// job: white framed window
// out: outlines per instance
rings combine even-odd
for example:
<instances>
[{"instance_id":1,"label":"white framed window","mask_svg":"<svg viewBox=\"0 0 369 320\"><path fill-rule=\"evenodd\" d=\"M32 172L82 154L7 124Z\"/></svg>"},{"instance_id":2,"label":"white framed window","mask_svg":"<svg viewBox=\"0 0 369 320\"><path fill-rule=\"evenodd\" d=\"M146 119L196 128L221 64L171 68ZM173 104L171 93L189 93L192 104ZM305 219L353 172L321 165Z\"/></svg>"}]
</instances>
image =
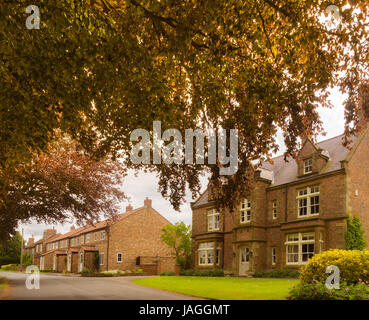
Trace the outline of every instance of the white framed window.
<instances>
[{"instance_id":1,"label":"white framed window","mask_svg":"<svg viewBox=\"0 0 369 320\"><path fill-rule=\"evenodd\" d=\"M306 159L308 160L304 160L304 174L308 174L312 172L312 159Z\"/></svg>"},{"instance_id":2,"label":"white framed window","mask_svg":"<svg viewBox=\"0 0 369 320\"><path fill-rule=\"evenodd\" d=\"M122 263L123 261L123 254L121 253L117 253L117 263Z\"/></svg>"},{"instance_id":3,"label":"white framed window","mask_svg":"<svg viewBox=\"0 0 369 320\"><path fill-rule=\"evenodd\" d=\"M214 209L210 210L209 210L207 214L208 222L208 231L215 231L219 230L220 226L220 214Z\"/></svg>"},{"instance_id":4,"label":"white framed window","mask_svg":"<svg viewBox=\"0 0 369 320\"><path fill-rule=\"evenodd\" d=\"M72 238L71 241L71 246L74 246L74 238Z\"/></svg>"},{"instance_id":5,"label":"white framed window","mask_svg":"<svg viewBox=\"0 0 369 320\"><path fill-rule=\"evenodd\" d=\"M105 240L105 231L104 230L100 232L100 240Z\"/></svg>"},{"instance_id":6,"label":"white framed window","mask_svg":"<svg viewBox=\"0 0 369 320\"><path fill-rule=\"evenodd\" d=\"M220 265L221 255L221 249L219 248L217 248L216 252L215 263L216 265Z\"/></svg>"},{"instance_id":7,"label":"white framed window","mask_svg":"<svg viewBox=\"0 0 369 320\"><path fill-rule=\"evenodd\" d=\"M297 199L298 205L298 217L306 217L311 216L318 215L320 211L320 187L318 186L315 186L311 187L307 187L298 191Z\"/></svg>"},{"instance_id":8,"label":"white framed window","mask_svg":"<svg viewBox=\"0 0 369 320\"><path fill-rule=\"evenodd\" d=\"M80 237L78 237L76 238L77 242L77 245L81 244L80 243Z\"/></svg>"},{"instance_id":9,"label":"white framed window","mask_svg":"<svg viewBox=\"0 0 369 320\"><path fill-rule=\"evenodd\" d=\"M86 243L90 243L90 234L87 234L86 237Z\"/></svg>"},{"instance_id":10,"label":"white framed window","mask_svg":"<svg viewBox=\"0 0 369 320\"><path fill-rule=\"evenodd\" d=\"M272 248L272 265L275 265L276 263L276 248Z\"/></svg>"},{"instance_id":11,"label":"white framed window","mask_svg":"<svg viewBox=\"0 0 369 320\"><path fill-rule=\"evenodd\" d=\"M251 221L251 201L247 199L243 199L241 202L240 211L240 223L246 223Z\"/></svg>"},{"instance_id":12,"label":"white framed window","mask_svg":"<svg viewBox=\"0 0 369 320\"><path fill-rule=\"evenodd\" d=\"M81 244L84 244L84 235L82 235L81 238Z\"/></svg>"},{"instance_id":13,"label":"white framed window","mask_svg":"<svg viewBox=\"0 0 369 320\"><path fill-rule=\"evenodd\" d=\"M97 232L95 232L94 235L94 240L96 243L97 239Z\"/></svg>"},{"instance_id":14,"label":"white framed window","mask_svg":"<svg viewBox=\"0 0 369 320\"><path fill-rule=\"evenodd\" d=\"M57 250L59 245L57 241L55 244L55 247Z\"/></svg>"},{"instance_id":15,"label":"white framed window","mask_svg":"<svg viewBox=\"0 0 369 320\"><path fill-rule=\"evenodd\" d=\"M323 250L324 241L323 238L323 232L320 232L319 235L319 252L320 254Z\"/></svg>"},{"instance_id":16,"label":"white framed window","mask_svg":"<svg viewBox=\"0 0 369 320\"><path fill-rule=\"evenodd\" d=\"M100 265L104 265L104 253L102 253L104 252L100 253L99 258Z\"/></svg>"},{"instance_id":17,"label":"white framed window","mask_svg":"<svg viewBox=\"0 0 369 320\"><path fill-rule=\"evenodd\" d=\"M273 220L277 219L277 200L273 200L275 201L272 201L272 218Z\"/></svg>"},{"instance_id":18,"label":"white framed window","mask_svg":"<svg viewBox=\"0 0 369 320\"><path fill-rule=\"evenodd\" d=\"M285 244L286 246L286 255L287 259L286 263L289 265L299 265L307 263L308 259L314 255L315 249L315 235L312 231L312 233L301 233L289 234L287 235Z\"/></svg>"},{"instance_id":19,"label":"white framed window","mask_svg":"<svg viewBox=\"0 0 369 320\"><path fill-rule=\"evenodd\" d=\"M200 243L198 247L198 264L201 266L214 265L214 242L203 242L205 243Z\"/></svg>"}]
</instances>

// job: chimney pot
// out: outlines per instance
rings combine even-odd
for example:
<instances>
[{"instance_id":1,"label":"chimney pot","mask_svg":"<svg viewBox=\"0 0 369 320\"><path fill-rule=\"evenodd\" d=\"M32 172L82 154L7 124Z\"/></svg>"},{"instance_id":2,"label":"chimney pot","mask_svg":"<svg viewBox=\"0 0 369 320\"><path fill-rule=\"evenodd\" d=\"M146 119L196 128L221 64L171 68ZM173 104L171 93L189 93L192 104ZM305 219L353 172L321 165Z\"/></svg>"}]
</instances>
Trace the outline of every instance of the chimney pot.
<instances>
[{"instance_id":1,"label":"chimney pot","mask_svg":"<svg viewBox=\"0 0 369 320\"><path fill-rule=\"evenodd\" d=\"M150 207L151 209L152 205L152 200L147 197L146 198L144 201L144 207Z\"/></svg>"},{"instance_id":2,"label":"chimney pot","mask_svg":"<svg viewBox=\"0 0 369 320\"><path fill-rule=\"evenodd\" d=\"M75 230L75 226L73 226L75 225L71 226L70 231L71 231Z\"/></svg>"},{"instance_id":3,"label":"chimney pot","mask_svg":"<svg viewBox=\"0 0 369 320\"><path fill-rule=\"evenodd\" d=\"M132 205L130 203L127 207L126 205L126 212L131 212L133 209Z\"/></svg>"}]
</instances>

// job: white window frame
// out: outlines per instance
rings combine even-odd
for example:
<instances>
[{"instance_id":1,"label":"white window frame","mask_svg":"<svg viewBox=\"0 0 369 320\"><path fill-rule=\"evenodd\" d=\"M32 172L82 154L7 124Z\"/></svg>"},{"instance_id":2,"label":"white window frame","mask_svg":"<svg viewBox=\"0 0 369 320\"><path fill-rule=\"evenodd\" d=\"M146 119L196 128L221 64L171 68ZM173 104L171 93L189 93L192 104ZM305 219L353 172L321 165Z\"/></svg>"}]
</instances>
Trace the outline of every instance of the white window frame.
<instances>
[{"instance_id":1,"label":"white window frame","mask_svg":"<svg viewBox=\"0 0 369 320\"><path fill-rule=\"evenodd\" d=\"M100 240L105 240L105 230L101 230L103 231L100 231Z\"/></svg>"},{"instance_id":2,"label":"white window frame","mask_svg":"<svg viewBox=\"0 0 369 320\"><path fill-rule=\"evenodd\" d=\"M83 246L84 242L84 235L81 236L81 241L80 241Z\"/></svg>"},{"instance_id":3,"label":"white window frame","mask_svg":"<svg viewBox=\"0 0 369 320\"><path fill-rule=\"evenodd\" d=\"M277 200L273 200L272 203L272 219L275 220L277 219L277 212L278 214L277 207Z\"/></svg>"},{"instance_id":4,"label":"white window frame","mask_svg":"<svg viewBox=\"0 0 369 320\"><path fill-rule=\"evenodd\" d=\"M123 254L120 252L118 252L117 255L117 263L123 263ZM119 255L121 259L119 261Z\"/></svg>"},{"instance_id":5,"label":"white window frame","mask_svg":"<svg viewBox=\"0 0 369 320\"><path fill-rule=\"evenodd\" d=\"M323 236L323 232L319 232L319 252L320 254L323 250L324 252L323 247L324 243Z\"/></svg>"},{"instance_id":6,"label":"white window frame","mask_svg":"<svg viewBox=\"0 0 369 320\"><path fill-rule=\"evenodd\" d=\"M90 243L90 234L87 234L86 237L86 243Z\"/></svg>"},{"instance_id":7,"label":"white window frame","mask_svg":"<svg viewBox=\"0 0 369 320\"><path fill-rule=\"evenodd\" d=\"M276 261L277 257L276 249L274 246L272 249L272 264L273 266L276 265Z\"/></svg>"},{"instance_id":8,"label":"white window frame","mask_svg":"<svg viewBox=\"0 0 369 320\"><path fill-rule=\"evenodd\" d=\"M72 238L71 241L71 246L74 246L74 238Z\"/></svg>"},{"instance_id":9,"label":"white window frame","mask_svg":"<svg viewBox=\"0 0 369 320\"><path fill-rule=\"evenodd\" d=\"M288 234L286 236L286 243L285 241L286 249L286 264L289 265L302 265L306 264L309 260L303 261L303 254L312 254L312 257L315 253L315 233L313 232L308 232L300 233L302 232L298 233ZM303 245L310 245L308 244L313 244L313 251L308 251L304 253L303 252ZM298 248L297 252L293 253L288 253L288 248L292 246L297 246ZM298 258L296 262L290 262L289 259L289 255L293 255L291 254L295 255L296 253ZM290 240L289 237L294 239Z\"/></svg>"},{"instance_id":10,"label":"white window frame","mask_svg":"<svg viewBox=\"0 0 369 320\"><path fill-rule=\"evenodd\" d=\"M212 209L207 211L207 219L208 231L216 231L220 230L220 214L216 209Z\"/></svg>"},{"instance_id":11,"label":"white window frame","mask_svg":"<svg viewBox=\"0 0 369 320\"><path fill-rule=\"evenodd\" d=\"M319 185L311 186L307 187L306 187L297 191L297 217L300 218L308 217L312 216L316 216L320 214L320 187ZM301 214L301 209L304 209L302 208L306 208L306 214ZM315 204L316 198L317 196L318 202L316 203ZM305 201L304 205L302 205L302 201ZM312 212L314 207L314 211L318 211L319 212ZM318 206L318 210L317 209Z\"/></svg>"},{"instance_id":12,"label":"white window frame","mask_svg":"<svg viewBox=\"0 0 369 320\"><path fill-rule=\"evenodd\" d=\"M198 265L201 266L214 266L216 263L216 250L220 250L222 249L218 246L214 251L215 246L215 242L200 242L198 246ZM201 262L203 256L204 260L204 263ZM219 258L219 262L220 264L220 260Z\"/></svg>"},{"instance_id":13,"label":"white window frame","mask_svg":"<svg viewBox=\"0 0 369 320\"><path fill-rule=\"evenodd\" d=\"M248 199L244 198L241 202L240 209L240 222L241 224L246 223L250 223L251 221L251 201Z\"/></svg>"},{"instance_id":14,"label":"white window frame","mask_svg":"<svg viewBox=\"0 0 369 320\"><path fill-rule=\"evenodd\" d=\"M80 245L80 237L76 237L77 246L78 245Z\"/></svg>"},{"instance_id":15,"label":"white window frame","mask_svg":"<svg viewBox=\"0 0 369 320\"><path fill-rule=\"evenodd\" d=\"M104 252L101 252L99 256L99 263L100 265L104 265Z\"/></svg>"},{"instance_id":16,"label":"white window frame","mask_svg":"<svg viewBox=\"0 0 369 320\"><path fill-rule=\"evenodd\" d=\"M312 167L313 161L311 157L310 159L308 159L304 160L304 174L308 174L312 173Z\"/></svg>"}]
</instances>

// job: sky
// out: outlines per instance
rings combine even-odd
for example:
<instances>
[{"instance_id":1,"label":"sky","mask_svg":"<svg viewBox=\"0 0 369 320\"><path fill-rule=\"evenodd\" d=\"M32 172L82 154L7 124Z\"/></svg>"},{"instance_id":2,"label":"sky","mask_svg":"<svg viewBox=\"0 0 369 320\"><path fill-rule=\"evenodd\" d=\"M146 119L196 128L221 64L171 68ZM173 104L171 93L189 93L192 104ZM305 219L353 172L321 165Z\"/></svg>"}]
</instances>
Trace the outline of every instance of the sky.
<instances>
[{"instance_id":1,"label":"sky","mask_svg":"<svg viewBox=\"0 0 369 320\"><path fill-rule=\"evenodd\" d=\"M182 206L180 212L176 212L171 206L170 202L162 197L158 190L158 180L155 175L151 173L141 173L136 177L133 173L128 175L122 187L123 191L130 197L130 202L134 208L142 207L146 197L152 198L152 206L172 223L183 221L187 224L191 224L192 220L192 214L189 202L194 201L190 192L187 192L186 201ZM343 104L345 97L340 93L338 89L332 89L330 99L335 108L331 109L320 107L319 110L326 136L320 136L318 141L320 141L334 137L343 133L344 129L344 109ZM20 224L18 230L24 229L24 238L27 239L34 235L36 241L42 238L43 230L50 228L55 228L59 234L69 232L71 224L57 225L46 225L31 223L29 224ZM277 136L277 140L281 148L276 156L282 154L285 150L282 136L280 132ZM201 181L202 183L202 191L206 188L207 182L207 177L203 177ZM125 208L128 204L128 201L121 203L121 213L125 212Z\"/></svg>"}]
</instances>

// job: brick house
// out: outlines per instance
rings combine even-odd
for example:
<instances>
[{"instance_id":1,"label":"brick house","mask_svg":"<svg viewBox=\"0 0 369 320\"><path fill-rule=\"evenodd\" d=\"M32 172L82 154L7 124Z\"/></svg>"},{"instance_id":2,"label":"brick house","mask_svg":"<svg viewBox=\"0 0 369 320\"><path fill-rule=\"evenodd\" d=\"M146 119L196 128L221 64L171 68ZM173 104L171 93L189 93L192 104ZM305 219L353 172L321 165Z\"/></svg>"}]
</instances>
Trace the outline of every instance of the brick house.
<instances>
[{"instance_id":1,"label":"brick house","mask_svg":"<svg viewBox=\"0 0 369 320\"><path fill-rule=\"evenodd\" d=\"M347 212L357 214L363 223L366 238L369 243L369 128L367 125L359 136L353 139L350 150L342 145L343 135L314 144L308 137L303 141L303 145L296 159L289 158L286 163L283 156L274 158L272 163L265 163L254 171L254 189L246 199L241 199L238 208L231 213L228 209L217 211L207 190L191 205L193 213L192 223L193 233L193 266L197 269L205 269L220 268L240 276L251 274L259 270L282 269L287 268L294 269L306 263L313 254L332 248L345 248L344 233L346 229Z\"/></svg>"},{"instance_id":2,"label":"brick house","mask_svg":"<svg viewBox=\"0 0 369 320\"><path fill-rule=\"evenodd\" d=\"M71 227L68 233L53 236L32 244L27 246L26 253L30 254L34 259L35 264L39 265L40 269L52 269L59 272L66 271L74 273L81 272L84 268L94 269L94 260L97 253L99 257L99 271L116 270L135 270L141 268L150 273L156 274L165 271L175 271L175 261L170 254L170 250L160 238L162 228L171 223L152 207L152 201L146 197L143 207L135 209L130 205L126 207L126 212L109 219L94 224L90 223L80 228ZM43 251L38 254L38 260L34 258L36 254L33 246L41 241L43 245Z\"/></svg>"},{"instance_id":3,"label":"brick house","mask_svg":"<svg viewBox=\"0 0 369 320\"><path fill-rule=\"evenodd\" d=\"M35 265L39 265L41 256L43 254L46 252L46 242L51 240L59 236L56 231L55 229L47 229L43 231L43 236L41 239L36 242L34 241L34 237L29 238L24 253L27 254L32 257L33 264Z\"/></svg>"}]
</instances>

